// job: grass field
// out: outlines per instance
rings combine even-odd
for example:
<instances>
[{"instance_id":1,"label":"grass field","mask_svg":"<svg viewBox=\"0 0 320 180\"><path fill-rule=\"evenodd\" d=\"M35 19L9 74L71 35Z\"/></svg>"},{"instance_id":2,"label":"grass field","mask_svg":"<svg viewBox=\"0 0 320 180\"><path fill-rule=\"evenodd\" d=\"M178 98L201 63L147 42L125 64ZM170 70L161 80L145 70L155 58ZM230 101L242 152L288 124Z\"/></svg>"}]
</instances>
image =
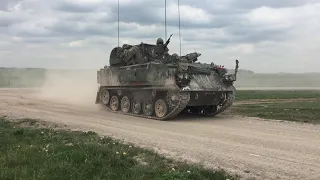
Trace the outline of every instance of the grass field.
<instances>
[{"instance_id":1,"label":"grass field","mask_svg":"<svg viewBox=\"0 0 320 180\"><path fill-rule=\"evenodd\" d=\"M243 100L262 99L275 99L273 100L280 99L288 99L307 98L320 98L320 90L238 90L236 93L236 100L238 101Z\"/></svg>"},{"instance_id":2,"label":"grass field","mask_svg":"<svg viewBox=\"0 0 320 180\"><path fill-rule=\"evenodd\" d=\"M287 120L292 121L314 123L320 123L320 91L293 90L261 91L258 90L254 91L248 91L242 90L237 92L236 104L232 107L230 112L233 114L270 119Z\"/></svg>"},{"instance_id":3,"label":"grass field","mask_svg":"<svg viewBox=\"0 0 320 180\"><path fill-rule=\"evenodd\" d=\"M217 171L207 170L200 166L187 164L167 159L151 151L121 143L106 137L102 138L93 132L75 132L60 130L55 130L42 127L32 128L40 124L36 121L27 119L16 122L8 121L0 117L0 179L4 180L15 179L34 180L39 179L55 179L59 180L66 179L109 179L126 180L143 179L148 180L153 179L160 180L183 179L213 179L222 180L239 178L227 175L223 170Z\"/></svg>"}]
</instances>

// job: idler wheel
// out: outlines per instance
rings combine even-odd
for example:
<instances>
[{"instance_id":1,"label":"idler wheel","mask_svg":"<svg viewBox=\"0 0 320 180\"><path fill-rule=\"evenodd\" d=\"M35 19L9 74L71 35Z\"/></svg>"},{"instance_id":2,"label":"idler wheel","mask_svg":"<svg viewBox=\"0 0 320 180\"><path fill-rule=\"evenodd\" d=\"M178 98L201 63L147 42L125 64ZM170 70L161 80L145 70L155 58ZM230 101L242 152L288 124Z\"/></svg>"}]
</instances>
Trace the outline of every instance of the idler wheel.
<instances>
[{"instance_id":1,"label":"idler wheel","mask_svg":"<svg viewBox=\"0 0 320 180\"><path fill-rule=\"evenodd\" d=\"M101 102L105 105L107 105L109 103L110 97L109 91L106 89L105 89L101 91L100 96Z\"/></svg>"},{"instance_id":2,"label":"idler wheel","mask_svg":"<svg viewBox=\"0 0 320 180\"><path fill-rule=\"evenodd\" d=\"M168 112L168 108L167 105L163 99L158 99L155 104L155 113L157 117L161 118L166 116Z\"/></svg>"},{"instance_id":3,"label":"idler wheel","mask_svg":"<svg viewBox=\"0 0 320 180\"><path fill-rule=\"evenodd\" d=\"M127 113L129 112L130 108L130 101L128 97L129 96L124 96L121 100L121 111Z\"/></svg>"}]
</instances>

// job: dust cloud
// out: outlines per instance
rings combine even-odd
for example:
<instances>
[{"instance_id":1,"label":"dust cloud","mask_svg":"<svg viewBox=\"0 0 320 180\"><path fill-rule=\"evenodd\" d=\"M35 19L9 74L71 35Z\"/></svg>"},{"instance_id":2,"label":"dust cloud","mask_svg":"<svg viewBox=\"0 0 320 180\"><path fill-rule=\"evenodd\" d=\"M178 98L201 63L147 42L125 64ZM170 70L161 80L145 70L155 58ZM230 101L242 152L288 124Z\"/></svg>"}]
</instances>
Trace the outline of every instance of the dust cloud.
<instances>
[{"instance_id":1,"label":"dust cloud","mask_svg":"<svg viewBox=\"0 0 320 180\"><path fill-rule=\"evenodd\" d=\"M81 71L77 70L76 71L68 70L48 70L45 74L45 80L43 84L39 89L37 95L39 98L51 101L73 105L88 106L95 107L95 102L96 94L98 86L97 82L96 71L92 70L85 70Z\"/></svg>"}]
</instances>

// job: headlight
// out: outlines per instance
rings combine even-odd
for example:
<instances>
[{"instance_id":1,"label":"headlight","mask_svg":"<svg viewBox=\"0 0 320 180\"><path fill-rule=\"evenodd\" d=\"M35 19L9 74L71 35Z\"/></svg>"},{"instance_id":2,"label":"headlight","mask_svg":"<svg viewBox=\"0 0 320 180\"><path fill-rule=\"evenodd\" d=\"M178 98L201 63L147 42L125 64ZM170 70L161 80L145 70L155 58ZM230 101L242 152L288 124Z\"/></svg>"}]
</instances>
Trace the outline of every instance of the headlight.
<instances>
[{"instance_id":1,"label":"headlight","mask_svg":"<svg viewBox=\"0 0 320 180\"><path fill-rule=\"evenodd\" d=\"M190 75L187 73L181 73L177 74L178 79L183 80L185 79L189 79Z\"/></svg>"},{"instance_id":2,"label":"headlight","mask_svg":"<svg viewBox=\"0 0 320 180\"><path fill-rule=\"evenodd\" d=\"M235 81L235 76L232 74L227 75L225 76L225 80L230 81Z\"/></svg>"},{"instance_id":3,"label":"headlight","mask_svg":"<svg viewBox=\"0 0 320 180\"><path fill-rule=\"evenodd\" d=\"M187 73L185 73L184 76L185 79L188 79L189 78L189 74Z\"/></svg>"}]
</instances>

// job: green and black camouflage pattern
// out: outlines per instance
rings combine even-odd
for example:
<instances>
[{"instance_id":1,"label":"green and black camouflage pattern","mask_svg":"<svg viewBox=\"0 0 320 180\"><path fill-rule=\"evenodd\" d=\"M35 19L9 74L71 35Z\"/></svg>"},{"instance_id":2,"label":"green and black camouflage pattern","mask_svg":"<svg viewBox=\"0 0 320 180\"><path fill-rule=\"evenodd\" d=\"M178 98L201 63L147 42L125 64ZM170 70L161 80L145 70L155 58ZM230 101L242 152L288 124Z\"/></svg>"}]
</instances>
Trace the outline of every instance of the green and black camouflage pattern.
<instances>
[{"instance_id":1,"label":"green and black camouflage pattern","mask_svg":"<svg viewBox=\"0 0 320 180\"><path fill-rule=\"evenodd\" d=\"M238 67L238 60L236 60L235 74L228 74L227 69L223 67L216 65L212 62L211 64L197 62L198 58L201 54L196 52L190 53L184 56L179 56L176 54L169 55L167 45L169 44L171 36L164 45L163 43L154 45L143 43L136 45L129 45L125 44L121 47L117 47L112 50L110 54L109 65L97 71L97 81L99 85L96 101L97 104L102 102L101 92L108 89L108 97L112 91L117 96L115 99L124 97L124 94L129 94L126 99L130 98L135 99L140 95L142 101L146 97L151 97L150 101L154 101L158 98L166 99L166 103L172 112L167 114L176 114L172 108L176 106L170 99L176 96L183 94L184 100L175 100L180 102L179 108L179 111L190 109L194 112L203 111L203 109L211 109L205 114L215 115L220 113L232 105L235 96L235 92L234 81L235 83ZM158 39L157 43L162 41ZM158 97L157 93L162 95ZM150 114L148 117L152 117Z\"/></svg>"}]
</instances>

